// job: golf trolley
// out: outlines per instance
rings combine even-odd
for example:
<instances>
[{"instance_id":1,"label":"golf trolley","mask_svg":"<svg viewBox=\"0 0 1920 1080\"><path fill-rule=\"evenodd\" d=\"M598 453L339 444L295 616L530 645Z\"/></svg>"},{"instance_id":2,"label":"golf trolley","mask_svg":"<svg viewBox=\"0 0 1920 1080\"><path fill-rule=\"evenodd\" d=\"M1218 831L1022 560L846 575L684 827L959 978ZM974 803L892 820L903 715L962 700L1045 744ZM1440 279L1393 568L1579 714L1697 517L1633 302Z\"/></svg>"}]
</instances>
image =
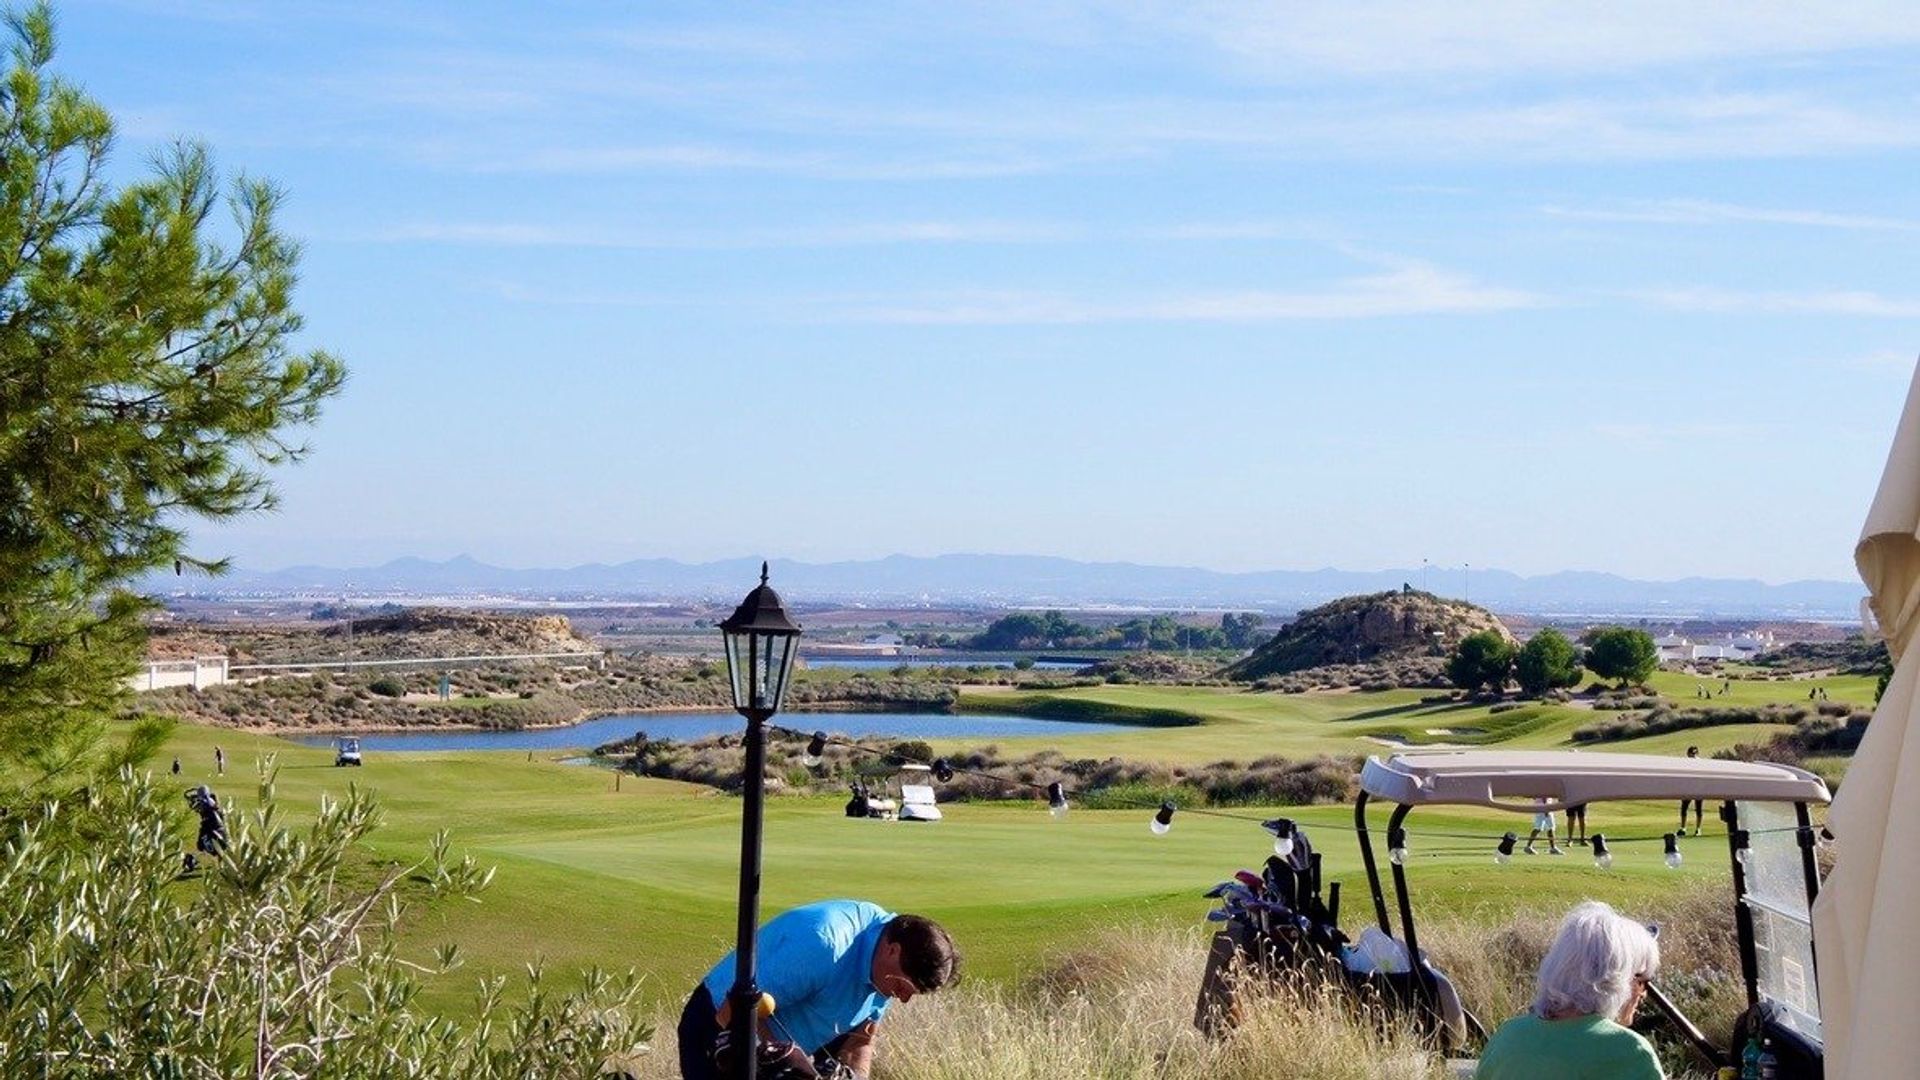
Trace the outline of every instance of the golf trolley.
<instances>
[{"instance_id":1,"label":"golf trolley","mask_svg":"<svg viewBox=\"0 0 1920 1080\"><path fill-rule=\"evenodd\" d=\"M1647 1001L1712 1068L1736 1067L1758 1053L1772 1057L1771 1077L1800 1080L1824 1075L1810 908L1821 887L1810 808L1831 801L1825 782L1803 770L1775 764L1634 755L1557 752L1430 751L1401 753L1365 762L1353 819L1372 904L1373 921L1356 944L1338 929L1339 885L1327 886L1323 904L1319 858L1289 821L1269 823L1281 842L1262 875L1243 874L1215 889L1224 906L1209 918L1228 924L1214 939L1195 1023L1212 1033L1231 1026L1238 1013L1231 975L1236 967L1269 977L1314 966L1330 969L1360 997L1377 1001L1411 1019L1416 1027L1449 1051L1485 1041L1486 1028L1463 1006L1452 985L1421 952L1406 873L1406 820L1417 806L1483 807L1531 816L1602 801L1717 801L1728 832L1735 927L1747 1007L1735 1023L1732 1048L1720 1049L1655 985L1648 985ZM1395 804L1386 827L1389 869L1401 932L1396 939L1367 813L1373 800ZM1494 856L1503 863L1513 852L1514 833L1507 833ZM1678 850L1670 836L1667 848L1677 863Z\"/></svg>"}]
</instances>

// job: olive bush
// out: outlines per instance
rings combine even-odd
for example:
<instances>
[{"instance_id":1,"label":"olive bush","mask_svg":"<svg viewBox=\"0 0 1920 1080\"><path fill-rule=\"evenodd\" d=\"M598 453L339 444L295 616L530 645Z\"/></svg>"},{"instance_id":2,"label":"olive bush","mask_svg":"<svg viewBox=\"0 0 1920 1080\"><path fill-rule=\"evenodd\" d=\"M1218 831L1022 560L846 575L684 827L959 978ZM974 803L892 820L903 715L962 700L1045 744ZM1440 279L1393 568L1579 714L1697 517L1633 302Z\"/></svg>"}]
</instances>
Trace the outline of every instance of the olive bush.
<instances>
[{"instance_id":1,"label":"olive bush","mask_svg":"<svg viewBox=\"0 0 1920 1080\"><path fill-rule=\"evenodd\" d=\"M229 840L222 855L201 857L201 869L184 873L179 811L161 789L127 769L117 779L61 802L0 814L0 1075L11 1077L144 1077L185 1080L401 1077L482 1080L513 1077L595 1077L652 1033L638 1021L637 980L588 972L579 991L556 993L533 968L529 988L511 1002L503 980L482 981L472 1022L462 1025L421 1011L417 977L457 965L457 948L444 945L427 965L403 959L393 934L407 895L473 896L492 876L467 859L454 860L442 833L419 865L383 870L366 885L364 870L350 864L356 846L378 823L378 809L363 793L323 802L310 827L283 826L264 773L260 809L244 816L226 806Z\"/></svg>"}]
</instances>

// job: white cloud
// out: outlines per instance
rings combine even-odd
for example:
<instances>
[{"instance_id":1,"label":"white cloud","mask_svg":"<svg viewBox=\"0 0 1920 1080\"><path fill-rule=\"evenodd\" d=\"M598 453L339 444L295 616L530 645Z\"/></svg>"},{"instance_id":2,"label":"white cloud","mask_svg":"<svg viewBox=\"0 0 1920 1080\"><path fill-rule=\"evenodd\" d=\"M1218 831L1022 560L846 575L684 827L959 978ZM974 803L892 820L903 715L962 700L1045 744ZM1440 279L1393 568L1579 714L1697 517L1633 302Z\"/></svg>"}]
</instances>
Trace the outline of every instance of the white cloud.
<instances>
[{"instance_id":1,"label":"white cloud","mask_svg":"<svg viewBox=\"0 0 1920 1080\"><path fill-rule=\"evenodd\" d=\"M1470 5L1438 4L1416 0L1354 0L1260 5L1224 0L1185 0L1150 7L1144 20L1179 29L1240 60L1241 70L1282 80L1306 72L1360 75L1616 72L1620 70L1743 59L1801 56L1920 43L1920 25L1910 4L1889 0L1817 5L1779 0L1696 0L1678 4L1665 0L1486 0Z\"/></svg>"},{"instance_id":2,"label":"white cloud","mask_svg":"<svg viewBox=\"0 0 1920 1080\"><path fill-rule=\"evenodd\" d=\"M1888 348L1852 356L1807 361L1810 365L1826 368L1836 368L1880 374L1896 374L1904 376L1914 374L1918 362L1914 352Z\"/></svg>"},{"instance_id":3,"label":"white cloud","mask_svg":"<svg viewBox=\"0 0 1920 1080\"><path fill-rule=\"evenodd\" d=\"M1844 315L1861 317L1920 318L1920 299L1887 297L1874 292L1842 290L1788 292L1782 291L1741 291L1708 287L1632 291L1625 294L1629 298L1670 310L1699 313Z\"/></svg>"},{"instance_id":4,"label":"white cloud","mask_svg":"<svg viewBox=\"0 0 1920 1080\"><path fill-rule=\"evenodd\" d=\"M1920 220L1813 210L1755 207L1704 200L1669 199L1626 202L1616 207L1581 207L1547 206L1541 210L1549 215L1582 220L1660 224L1705 225L1736 223L1761 223L1847 230L1905 232L1920 231Z\"/></svg>"},{"instance_id":5,"label":"white cloud","mask_svg":"<svg viewBox=\"0 0 1920 1080\"><path fill-rule=\"evenodd\" d=\"M1596 423L1591 430L1600 437L1631 443L1666 443L1704 441L1724 442L1728 440L1748 438L1765 433L1770 429L1763 425L1740 423L1687 422L1665 423L1633 422Z\"/></svg>"},{"instance_id":6,"label":"white cloud","mask_svg":"<svg viewBox=\"0 0 1920 1080\"><path fill-rule=\"evenodd\" d=\"M916 303L855 305L821 314L821 321L921 325L1021 325L1162 322L1238 323L1301 320L1340 320L1440 314L1478 314L1547 306L1549 299L1534 293L1480 283L1468 277L1422 264L1406 263L1380 273L1349 278L1317 290L1240 290L1141 297L1128 301L1013 292L954 295Z\"/></svg>"},{"instance_id":7,"label":"white cloud","mask_svg":"<svg viewBox=\"0 0 1920 1080\"><path fill-rule=\"evenodd\" d=\"M646 250L711 250L871 246L902 244L1047 244L1113 241L1251 241L1300 239L1313 231L1290 223L1248 221L1179 223L1167 225L1114 227L1049 221L929 221L847 223L772 229L725 231L662 231L600 225L585 226L506 222L419 222L403 224L354 238L384 243L431 243L491 247L568 247Z\"/></svg>"}]
</instances>

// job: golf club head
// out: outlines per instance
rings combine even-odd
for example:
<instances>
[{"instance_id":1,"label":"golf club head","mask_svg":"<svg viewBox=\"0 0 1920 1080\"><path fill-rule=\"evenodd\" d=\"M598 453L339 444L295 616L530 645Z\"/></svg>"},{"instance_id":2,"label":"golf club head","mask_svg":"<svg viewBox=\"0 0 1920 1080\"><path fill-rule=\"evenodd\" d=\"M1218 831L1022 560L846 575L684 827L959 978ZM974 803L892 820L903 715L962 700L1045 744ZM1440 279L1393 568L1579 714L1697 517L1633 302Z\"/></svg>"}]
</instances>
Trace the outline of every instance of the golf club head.
<instances>
[{"instance_id":1,"label":"golf club head","mask_svg":"<svg viewBox=\"0 0 1920 1080\"><path fill-rule=\"evenodd\" d=\"M1242 869L1236 872L1234 876L1237 881L1248 888L1257 890L1263 887L1263 880L1259 875L1249 870Z\"/></svg>"},{"instance_id":2,"label":"golf club head","mask_svg":"<svg viewBox=\"0 0 1920 1080\"><path fill-rule=\"evenodd\" d=\"M1230 912L1225 909L1214 909L1207 912L1206 919L1209 922L1226 922L1231 920L1233 916Z\"/></svg>"}]
</instances>

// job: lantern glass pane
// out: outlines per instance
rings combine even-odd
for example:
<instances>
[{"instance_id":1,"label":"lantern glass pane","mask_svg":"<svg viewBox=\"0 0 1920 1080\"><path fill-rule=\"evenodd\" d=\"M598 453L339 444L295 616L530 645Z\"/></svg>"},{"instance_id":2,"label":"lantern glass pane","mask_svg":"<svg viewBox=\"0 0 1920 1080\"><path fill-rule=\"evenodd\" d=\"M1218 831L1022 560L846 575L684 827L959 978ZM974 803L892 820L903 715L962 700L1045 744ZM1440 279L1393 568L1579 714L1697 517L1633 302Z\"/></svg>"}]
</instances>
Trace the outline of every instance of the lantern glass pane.
<instances>
[{"instance_id":1,"label":"lantern glass pane","mask_svg":"<svg viewBox=\"0 0 1920 1080\"><path fill-rule=\"evenodd\" d=\"M748 687L749 671L745 643L749 635L742 633L724 633L723 638L725 646L732 698L735 709L748 707L751 697Z\"/></svg>"},{"instance_id":2,"label":"lantern glass pane","mask_svg":"<svg viewBox=\"0 0 1920 1080\"><path fill-rule=\"evenodd\" d=\"M780 652L774 700L774 705L776 709L782 706L785 692L790 683L792 671L797 653L798 636L784 635L778 639Z\"/></svg>"}]
</instances>

